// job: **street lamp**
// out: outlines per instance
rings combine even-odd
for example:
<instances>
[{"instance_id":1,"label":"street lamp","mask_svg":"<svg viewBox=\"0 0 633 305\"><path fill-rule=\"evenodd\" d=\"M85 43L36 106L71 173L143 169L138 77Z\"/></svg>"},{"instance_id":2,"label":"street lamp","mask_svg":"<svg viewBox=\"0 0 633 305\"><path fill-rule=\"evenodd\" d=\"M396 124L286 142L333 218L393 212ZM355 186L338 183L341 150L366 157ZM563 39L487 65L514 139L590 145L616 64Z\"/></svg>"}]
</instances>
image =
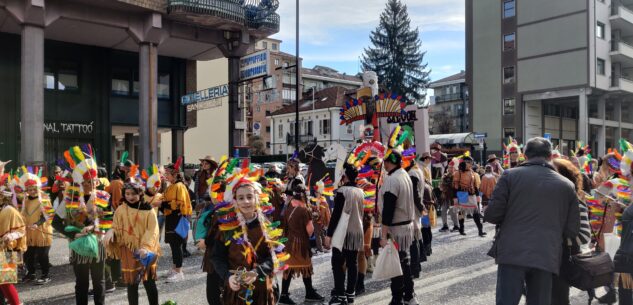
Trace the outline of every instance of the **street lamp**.
<instances>
[{"instance_id":1,"label":"street lamp","mask_svg":"<svg viewBox=\"0 0 633 305\"><path fill-rule=\"evenodd\" d=\"M299 149L299 94L300 91L299 86L300 69L299 62L299 0L296 0L296 60L296 69L295 67L296 77L295 81L296 85L296 91L295 95L296 99L295 112L295 150L298 151Z\"/></svg>"}]
</instances>

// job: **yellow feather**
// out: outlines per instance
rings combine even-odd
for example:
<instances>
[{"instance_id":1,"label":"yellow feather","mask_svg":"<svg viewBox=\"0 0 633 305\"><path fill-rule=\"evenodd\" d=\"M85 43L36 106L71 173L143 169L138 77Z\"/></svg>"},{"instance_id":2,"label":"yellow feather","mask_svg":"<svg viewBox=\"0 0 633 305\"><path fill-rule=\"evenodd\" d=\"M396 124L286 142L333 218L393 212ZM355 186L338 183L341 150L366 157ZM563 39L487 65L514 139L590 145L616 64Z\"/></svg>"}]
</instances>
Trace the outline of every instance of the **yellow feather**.
<instances>
[{"instance_id":1,"label":"yellow feather","mask_svg":"<svg viewBox=\"0 0 633 305\"><path fill-rule=\"evenodd\" d=\"M84 155L79 146L75 146L71 149L73 149L73 154L81 161L83 161L85 159Z\"/></svg>"}]
</instances>

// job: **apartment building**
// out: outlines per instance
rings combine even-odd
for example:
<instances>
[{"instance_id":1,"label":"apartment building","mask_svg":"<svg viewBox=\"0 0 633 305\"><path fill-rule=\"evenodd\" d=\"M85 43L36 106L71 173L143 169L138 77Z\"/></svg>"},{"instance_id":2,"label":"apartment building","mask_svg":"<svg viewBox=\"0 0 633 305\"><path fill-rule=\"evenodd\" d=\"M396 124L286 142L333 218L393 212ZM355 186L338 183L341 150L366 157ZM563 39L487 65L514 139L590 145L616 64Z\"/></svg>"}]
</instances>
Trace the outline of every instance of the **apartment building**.
<instances>
[{"instance_id":1,"label":"apartment building","mask_svg":"<svg viewBox=\"0 0 633 305\"><path fill-rule=\"evenodd\" d=\"M463 133L470 130L469 114L468 92L466 82L466 71L462 71L456 74L440 79L429 84L429 88L434 91L429 108L429 126L431 134L442 134Z\"/></svg>"},{"instance_id":2,"label":"apartment building","mask_svg":"<svg viewBox=\"0 0 633 305\"><path fill-rule=\"evenodd\" d=\"M466 2L467 83L472 106L471 117L473 131L488 133L487 145L491 151L500 151L503 140L510 136L523 140L547 134L563 153L569 153L578 141L587 142L598 156L604 154L607 148L616 146L619 137L632 138L633 132L633 1L592 0L584 1L572 0L480 0Z\"/></svg>"}]
</instances>

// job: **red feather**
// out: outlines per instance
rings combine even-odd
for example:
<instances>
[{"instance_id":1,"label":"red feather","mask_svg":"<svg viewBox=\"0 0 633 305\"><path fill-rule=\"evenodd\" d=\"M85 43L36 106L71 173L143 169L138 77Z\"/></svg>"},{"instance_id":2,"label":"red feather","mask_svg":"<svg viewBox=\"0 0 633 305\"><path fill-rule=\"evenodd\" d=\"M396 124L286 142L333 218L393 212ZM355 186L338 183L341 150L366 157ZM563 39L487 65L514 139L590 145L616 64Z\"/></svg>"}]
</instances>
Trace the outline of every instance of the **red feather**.
<instances>
[{"instance_id":1,"label":"red feather","mask_svg":"<svg viewBox=\"0 0 633 305\"><path fill-rule=\"evenodd\" d=\"M183 158L181 155L177 160L175 164L174 163L174 168L176 171L180 171L180 168L182 164Z\"/></svg>"}]
</instances>

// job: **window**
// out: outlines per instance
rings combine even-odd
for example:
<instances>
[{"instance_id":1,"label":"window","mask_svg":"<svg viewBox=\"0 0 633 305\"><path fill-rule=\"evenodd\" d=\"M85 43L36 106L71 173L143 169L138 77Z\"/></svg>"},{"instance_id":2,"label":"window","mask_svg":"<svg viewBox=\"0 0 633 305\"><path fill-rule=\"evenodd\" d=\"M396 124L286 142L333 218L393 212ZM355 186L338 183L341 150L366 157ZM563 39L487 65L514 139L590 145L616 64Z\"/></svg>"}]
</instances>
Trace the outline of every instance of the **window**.
<instances>
[{"instance_id":1,"label":"window","mask_svg":"<svg viewBox=\"0 0 633 305\"><path fill-rule=\"evenodd\" d=\"M276 51L278 47L277 43L272 43L272 50Z\"/></svg>"},{"instance_id":2,"label":"window","mask_svg":"<svg viewBox=\"0 0 633 305\"><path fill-rule=\"evenodd\" d=\"M49 67L45 67L44 70L44 88L47 89L55 89L55 76L51 68Z\"/></svg>"},{"instance_id":3,"label":"window","mask_svg":"<svg viewBox=\"0 0 633 305\"><path fill-rule=\"evenodd\" d=\"M515 135L515 128L504 128L504 138L513 137L514 139Z\"/></svg>"},{"instance_id":4,"label":"window","mask_svg":"<svg viewBox=\"0 0 633 305\"><path fill-rule=\"evenodd\" d=\"M283 125L284 124L280 124L279 126L278 124L278 137L281 138L284 136Z\"/></svg>"},{"instance_id":5,"label":"window","mask_svg":"<svg viewBox=\"0 0 633 305\"><path fill-rule=\"evenodd\" d=\"M292 89L283 89L282 95L284 100L295 100L296 98L296 90Z\"/></svg>"},{"instance_id":6,"label":"window","mask_svg":"<svg viewBox=\"0 0 633 305\"><path fill-rule=\"evenodd\" d=\"M596 65L596 69L598 74L603 75L605 75L605 60L600 58L597 58Z\"/></svg>"},{"instance_id":7,"label":"window","mask_svg":"<svg viewBox=\"0 0 633 305\"><path fill-rule=\"evenodd\" d=\"M44 88L49 90L70 91L75 91L79 89L78 78L78 64L70 62L57 62L49 66L45 66L44 71Z\"/></svg>"},{"instance_id":8,"label":"window","mask_svg":"<svg viewBox=\"0 0 633 305\"><path fill-rule=\"evenodd\" d=\"M261 108L258 104L258 107L257 105L255 109L257 110L254 110L258 113L261 112Z\"/></svg>"},{"instance_id":9,"label":"window","mask_svg":"<svg viewBox=\"0 0 633 305\"><path fill-rule=\"evenodd\" d=\"M504 42L503 49L504 51L511 50L515 48L515 33L511 33L511 34L504 35Z\"/></svg>"},{"instance_id":10,"label":"window","mask_svg":"<svg viewBox=\"0 0 633 305\"><path fill-rule=\"evenodd\" d=\"M265 41L262 43L263 49L267 49L268 47L268 42Z\"/></svg>"},{"instance_id":11,"label":"window","mask_svg":"<svg viewBox=\"0 0 633 305\"><path fill-rule=\"evenodd\" d=\"M514 17L515 15L515 0L508 0L503 2L503 18L507 18Z\"/></svg>"},{"instance_id":12,"label":"window","mask_svg":"<svg viewBox=\"0 0 633 305\"><path fill-rule=\"evenodd\" d=\"M266 148L269 149L270 149L271 145L271 143L270 142L266 142Z\"/></svg>"},{"instance_id":13,"label":"window","mask_svg":"<svg viewBox=\"0 0 633 305\"><path fill-rule=\"evenodd\" d=\"M597 22L596 29L596 35L598 38L605 39L605 26L603 23L599 22Z\"/></svg>"},{"instance_id":14,"label":"window","mask_svg":"<svg viewBox=\"0 0 633 305\"><path fill-rule=\"evenodd\" d=\"M278 58L274 60L274 62L275 66L279 66L280 61Z\"/></svg>"},{"instance_id":15,"label":"window","mask_svg":"<svg viewBox=\"0 0 633 305\"><path fill-rule=\"evenodd\" d=\"M320 120L320 134L322 135L326 135L330 134L330 120L328 119L324 119L326 120Z\"/></svg>"},{"instance_id":16,"label":"window","mask_svg":"<svg viewBox=\"0 0 633 305\"><path fill-rule=\"evenodd\" d=\"M353 134L353 127L352 125L348 125L347 128L347 134L349 135Z\"/></svg>"},{"instance_id":17,"label":"window","mask_svg":"<svg viewBox=\"0 0 633 305\"><path fill-rule=\"evenodd\" d=\"M283 83L286 84L296 84L296 75L293 73L284 73L283 78Z\"/></svg>"},{"instance_id":18,"label":"window","mask_svg":"<svg viewBox=\"0 0 633 305\"><path fill-rule=\"evenodd\" d=\"M170 77L169 73L159 73L158 76L157 94L157 98L162 99L169 99L170 97Z\"/></svg>"},{"instance_id":19,"label":"window","mask_svg":"<svg viewBox=\"0 0 633 305\"><path fill-rule=\"evenodd\" d=\"M504 99L503 108L503 114L506 115L513 115L515 112L515 99L513 98L506 98L508 99Z\"/></svg>"},{"instance_id":20,"label":"window","mask_svg":"<svg viewBox=\"0 0 633 305\"><path fill-rule=\"evenodd\" d=\"M265 130L266 130L267 133L270 133L271 129L271 127L270 126L266 126Z\"/></svg>"},{"instance_id":21,"label":"window","mask_svg":"<svg viewBox=\"0 0 633 305\"><path fill-rule=\"evenodd\" d=\"M506 84L513 83L515 80L515 67L513 66L509 67L504 67L503 70L503 83Z\"/></svg>"}]
</instances>

